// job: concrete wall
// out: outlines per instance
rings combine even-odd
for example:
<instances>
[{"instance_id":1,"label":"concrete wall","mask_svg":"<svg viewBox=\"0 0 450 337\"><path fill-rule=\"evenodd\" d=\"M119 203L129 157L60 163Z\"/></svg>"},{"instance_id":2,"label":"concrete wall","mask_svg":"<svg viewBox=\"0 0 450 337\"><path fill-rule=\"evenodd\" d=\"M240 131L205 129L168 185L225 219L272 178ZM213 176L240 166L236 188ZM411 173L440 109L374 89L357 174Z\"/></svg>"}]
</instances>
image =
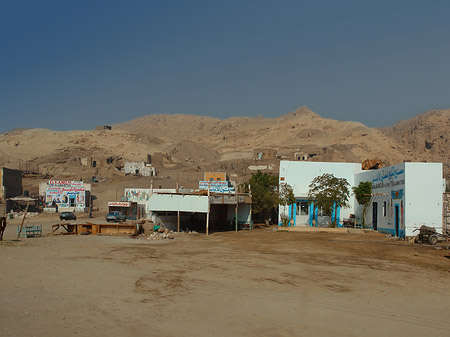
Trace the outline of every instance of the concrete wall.
<instances>
[{"instance_id":1,"label":"concrete wall","mask_svg":"<svg viewBox=\"0 0 450 337\"><path fill-rule=\"evenodd\" d=\"M405 181L406 185L405 190L405 224L406 236L414 235L413 230L418 227L424 224L430 227L434 227L438 232L442 233L443 213L443 205L442 200L445 189L445 183L443 179L443 168L441 163L405 163L406 176Z\"/></svg>"},{"instance_id":2,"label":"concrete wall","mask_svg":"<svg viewBox=\"0 0 450 337\"><path fill-rule=\"evenodd\" d=\"M205 172L204 175L204 180L207 181L227 181L227 176L225 172Z\"/></svg>"},{"instance_id":3,"label":"concrete wall","mask_svg":"<svg viewBox=\"0 0 450 337\"><path fill-rule=\"evenodd\" d=\"M125 163L124 172L126 173L133 174L137 174L143 176L152 176L156 175L156 171L154 167L148 166L143 162L127 162Z\"/></svg>"},{"instance_id":4,"label":"concrete wall","mask_svg":"<svg viewBox=\"0 0 450 337\"><path fill-rule=\"evenodd\" d=\"M450 231L450 193L446 192L448 193L444 193L443 198L443 232Z\"/></svg>"},{"instance_id":5,"label":"concrete wall","mask_svg":"<svg viewBox=\"0 0 450 337\"><path fill-rule=\"evenodd\" d=\"M22 182L22 171L5 168L4 167L1 171L1 182L0 186L4 186L4 197L5 199L14 197L22 195L23 191Z\"/></svg>"}]
</instances>

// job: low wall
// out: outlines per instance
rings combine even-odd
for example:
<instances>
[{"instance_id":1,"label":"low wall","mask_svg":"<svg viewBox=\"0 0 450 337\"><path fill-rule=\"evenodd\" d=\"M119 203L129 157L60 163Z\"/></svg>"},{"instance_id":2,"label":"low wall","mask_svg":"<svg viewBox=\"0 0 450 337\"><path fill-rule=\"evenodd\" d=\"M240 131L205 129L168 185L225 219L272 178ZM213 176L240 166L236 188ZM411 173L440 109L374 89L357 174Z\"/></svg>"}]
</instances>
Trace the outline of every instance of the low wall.
<instances>
[{"instance_id":1,"label":"low wall","mask_svg":"<svg viewBox=\"0 0 450 337\"><path fill-rule=\"evenodd\" d=\"M370 233L375 231L368 229L358 229L341 227L335 228L313 227L306 227L292 226L286 227L278 226L278 231L295 232L316 232L337 233L350 233L354 234L361 233Z\"/></svg>"}]
</instances>

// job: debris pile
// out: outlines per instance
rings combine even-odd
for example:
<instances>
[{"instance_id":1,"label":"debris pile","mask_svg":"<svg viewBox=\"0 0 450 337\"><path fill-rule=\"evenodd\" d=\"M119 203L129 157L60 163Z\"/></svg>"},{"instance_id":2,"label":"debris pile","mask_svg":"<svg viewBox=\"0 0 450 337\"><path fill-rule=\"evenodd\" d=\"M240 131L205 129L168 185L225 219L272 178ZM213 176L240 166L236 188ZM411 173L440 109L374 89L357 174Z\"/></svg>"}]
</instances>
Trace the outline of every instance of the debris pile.
<instances>
[{"instance_id":1,"label":"debris pile","mask_svg":"<svg viewBox=\"0 0 450 337\"><path fill-rule=\"evenodd\" d=\"M145 238L148 240L157 240L170 239L174 239L173 234L172 236L173 231L167 229L165 225L161 223L161 224L153 226L153 232Z\"/></svg>"},{"instance_id":2,"label":"debris pile","mask_svg":"<svg viewBox=\"0 0 450 337\"><path fill-rule=\"evenodd\" d=\"M7 218L11 219L16 218L23 218L25 212L21 211L22 212L15 212L13 211L7 214ZM38 216L39 213L37 212L27 212L26 215L27 218L30 218Z\"/></svg>"},{"instance_id":3,"label":"debris pile","mask_svg":"<svg viewBox=\"0 0 450 337\"><path fill-rule=\"evenodd\" d=\"M170 239L174 239L173 235L171 235L171 232L167 231L162 232L158 232L158 231L151 234L145 239L149 240L157 240Z\"/></svg>"}]
</instances>

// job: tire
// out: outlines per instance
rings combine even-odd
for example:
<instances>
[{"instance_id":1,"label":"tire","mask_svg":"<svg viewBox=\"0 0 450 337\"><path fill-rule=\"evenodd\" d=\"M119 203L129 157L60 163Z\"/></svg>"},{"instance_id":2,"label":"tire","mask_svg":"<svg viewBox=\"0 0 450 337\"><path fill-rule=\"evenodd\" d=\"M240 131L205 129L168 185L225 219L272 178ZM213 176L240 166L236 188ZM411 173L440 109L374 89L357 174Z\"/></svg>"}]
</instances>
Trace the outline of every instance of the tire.
<instances>
[{"instance_id":1,"label":"tire","mask_svg":"<svg viewBox=\"0 0 450 337\"><path fill-rule=\"evenodd\" d=\"M431 245L435 245L438 241L438 236L436 235L431 235L429 238L429 242Z\"/></svg>"}]
</instances>

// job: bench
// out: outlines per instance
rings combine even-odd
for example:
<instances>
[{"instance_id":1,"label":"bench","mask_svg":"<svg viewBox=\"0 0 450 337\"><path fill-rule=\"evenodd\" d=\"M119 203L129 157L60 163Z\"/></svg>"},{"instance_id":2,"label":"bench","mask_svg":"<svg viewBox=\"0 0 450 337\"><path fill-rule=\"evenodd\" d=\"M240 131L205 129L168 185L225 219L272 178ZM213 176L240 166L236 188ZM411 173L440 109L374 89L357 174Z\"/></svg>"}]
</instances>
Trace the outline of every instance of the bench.
<instances>
[{"instance_id":1,"label":"bench","mask_svg":"<svg viewBox=\"0 0 450 337\"><path fill-rule=\"evenodd\" d=\"M246 230L244 229L252 230L253 228L253 221L247 222L249 221L238 221L238 226L240 230Z\"/></svg>"},{"instance_id":2,"label":"bench","mask_svg":"<svg viewBox=\"0 0 450 337\"><path fill-rule=\"evenodd\" d=\"M30 226L23 226L20 235L20 237L25 238L34 237L38 237L42 236L42 225L32 225ZM17 229L17 233L19 236L20 227L18 224Z\"/></svg>"}]
</instances>

